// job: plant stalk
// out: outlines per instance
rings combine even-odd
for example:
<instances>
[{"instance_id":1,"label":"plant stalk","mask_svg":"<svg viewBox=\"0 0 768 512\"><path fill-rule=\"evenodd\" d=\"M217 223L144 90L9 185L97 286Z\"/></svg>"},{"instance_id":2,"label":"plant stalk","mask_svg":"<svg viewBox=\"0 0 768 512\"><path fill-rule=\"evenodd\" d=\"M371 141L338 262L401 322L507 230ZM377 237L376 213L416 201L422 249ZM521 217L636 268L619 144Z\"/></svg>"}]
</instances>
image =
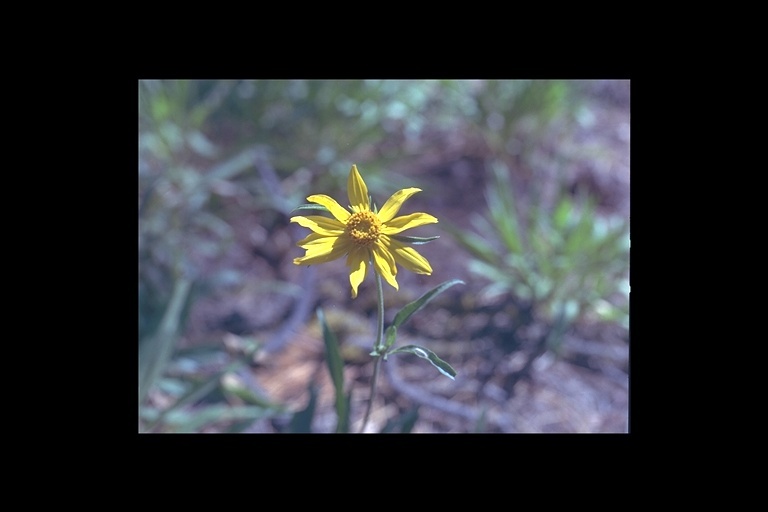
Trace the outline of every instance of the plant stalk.
<instances>
[{"instance_id":1,"label":"plant stalk","mask_svg":"<svg viewBox=\"0 0 768 512\"><path fill-rule=\"evenodd\" d=\"M377 289L378 311L376 339L374 346L374 351L379 355L375 355L374 370L371 382L370 398L367 406L360 433L363 432L367 424L375 397L376 387L382 356L379 351L383 344L384 303L383 302L383 288L381 275L375 273Z\"/></svg>"}]
</instances>

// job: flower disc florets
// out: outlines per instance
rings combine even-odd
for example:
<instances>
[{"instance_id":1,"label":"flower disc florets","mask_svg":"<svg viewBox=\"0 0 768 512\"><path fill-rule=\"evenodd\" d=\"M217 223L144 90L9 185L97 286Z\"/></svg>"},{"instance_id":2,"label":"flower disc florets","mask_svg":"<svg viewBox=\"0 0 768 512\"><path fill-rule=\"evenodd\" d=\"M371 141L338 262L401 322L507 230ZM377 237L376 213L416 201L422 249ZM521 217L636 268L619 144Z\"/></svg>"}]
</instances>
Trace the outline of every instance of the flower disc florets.
<instances>
[{"instance_id":1,"label":"flower disc florets","mask_svg":"<svg viewBox=\"0 0 768 512\"><path fill-rule=\"evenodd\" d=\"M345 230L347 234L356 245L366 247L378 240L381 230L381 223L376 214L370 211L361 211L351 215L347 222Z\"/></svg>"}]
</instances>

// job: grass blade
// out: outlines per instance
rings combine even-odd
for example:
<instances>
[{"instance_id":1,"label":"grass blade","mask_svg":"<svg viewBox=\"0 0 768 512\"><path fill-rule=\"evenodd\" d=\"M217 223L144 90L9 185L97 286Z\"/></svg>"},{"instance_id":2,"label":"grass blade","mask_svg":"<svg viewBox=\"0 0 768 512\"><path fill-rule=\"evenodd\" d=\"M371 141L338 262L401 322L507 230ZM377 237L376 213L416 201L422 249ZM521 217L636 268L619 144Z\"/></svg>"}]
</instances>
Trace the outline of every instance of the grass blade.
<instances>
[{"instance_id":1,"label":"grass blade","mask_svg":"<svg viewBox=\"0 0 768 512\"><path fill-rule=\"evenodd\" d=\"M182 278L175 282L170 301L157 330L149 339L145 340L140 348L139 359L139 405L143 402L156 380L161 376L172 354L175 343L178 338L183 308L192 286L192 280Z\"/></svg>"},{"instance_id":2,"label":"grass blade","mask_svg":"<svg viewBox=\"0 0 768 512\"><path fill-rule=\"evenodd\" d=\"M294 414L290 421L289 428L289 433L311 433L311 423L315 412L317 397L317 390L314 385L310 385L309 390L309 400L306 408Z\"/></svg>"},{"instance_id":3,"label":"grass blade","mask_svg":"<svg viewBox=\"0 0 768 512\"><path fill-rule=\"evenodd\" d=\"M174 431L190 433L198 432L205 427L223 423L246 421L254 421L260 419L277 417L282 411L256 406L231 406L227 404L215 404L189 411L185 410L177 410L167 416L166 422Z\"/></svg>"},{"instance_id":4,"label":"grass blade","mask_svg":"<svg viewBox=\"0 0 768 512\"><path fill-rule=\"evenodd\" d=\"M380 432L381 433L391 433L395 432L406 433L410 433L415 424L418 419L418 406L417 406L404 412L397 417L389 420L387 422Z\"/></svg>"},{"instance_id":5,"label":"grass blade","mask_svg":"<svg viewBox=\"0 0 768 512\"><path fill-rule=\"evenodd\" d=\"M318 308L317 312L318 320L320 321L326 350L326 359L335 391L335 397L336 411L338 419L337 428L337 432L341 432L345 425L348 427L348 402L345 396L343 386L343 361L340 352L338 341L333 332L329 329L322 309Z\"/></svg>"}]
</instances>

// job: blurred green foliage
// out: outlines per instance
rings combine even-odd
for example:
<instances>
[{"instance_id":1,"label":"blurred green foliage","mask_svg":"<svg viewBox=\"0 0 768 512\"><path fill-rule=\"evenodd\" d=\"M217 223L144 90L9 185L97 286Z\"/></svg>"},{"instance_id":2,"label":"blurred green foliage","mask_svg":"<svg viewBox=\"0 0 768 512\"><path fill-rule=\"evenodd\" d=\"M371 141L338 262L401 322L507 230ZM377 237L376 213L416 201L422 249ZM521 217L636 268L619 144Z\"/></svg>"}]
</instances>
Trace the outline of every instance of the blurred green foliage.
<instances>
[{"instance_id":1,"label":"blurred green foliage","mask_svg":"<svg viewBox=\"0 0 768 512\"><path fill-rule=\"evenodd\" d=\"M351 391L346 395L344 391L344 386L343 361L338 341L334 333L328 326L321 308L317 310L317 316L322 328L322 335L325 347L325 358L334 387L335 401L335 408L337 419L336 433L348 433L350 425L350 417Z\"/></svg>"},{"instance_id":2,"label":"blurred green foliage","mask_svg":"<svg viewBox=\"0 0 768 512\"><path fill-rule=\"evenodd\" d=\"M257 420L285 417L287 413L283 407L251 389L243 380L243 372L247 372L249 360L258 348L258 344L253 340L244 339L240 346L232 346L226 351L219 347L203 347L179 350L173 360L167 364L163 375L155 377L154 383L170 403L162 408L140 403L140 417L144 422L142 430L148 432L196 432L215 426L229 432L238 432L249 427Z\"/></svg>"},{"instance_id":3,"label":"blurred green foliage","mask_svg":"<svg viewBox=\"0 0 768 512\"><path fill-rule=\"evenodd\" d=\"M474 231L452 230L457 239L473 256L468 269L488 282L484 290L486 296L508 294L522 303L530 304L541 319L549 323L554 332L549 344L556 346L567 326L591 313L598 319L617 323L628 329L629 257L629 225L627 220L614 216L597 216L594 198L588 196L572 197L564 192L558 195L554 208L550 210L534 195L524 213L517 205L515 190L511 183L509 170L504 163L497 161L491 164L492 179L487 186L486 195L488 210L487 215L476 212L470 218Z\"/></svg>"},{"instance_id":4,"label":"blurred green foliage","mask_svg":"<svg viewBox=\"0 0 768 512\"><path fill-rule=\"evenodd\" d=\"M183 280L194 280L194 260L189 256L208 256L222 252L232 240L232 230L210 207L209 202L214 191L214 182L201 172L200 166L218 155L216 147L200 129L214 105L193 102L195 89L189 81L175 81L164 83L143 80L139 85L139 335L141 340L154 332L176 282Z\"/></svg>"},{"instance_id":5,"label":"blurred green foliage","mask_svg":"<svg viewBox=\"0 0 768 512\"><path fill-rule=\"evenodd\" d=\"M252 161L241 154L229 158L206 135L204 130L212 112L218 108L222 100L222 89L219 85L205 95L203 84L185 81L140 81L139 86L139 170L138 246L139 266L138 304L139 348L139 407L143 406L148 393L153 387L169 383L163 377L185 327L191 305L201 290L200 265L222 255L232 244L235 236L231 225L223 219L216 201L227 189L228 181L252 166ZM176 405L187 403L190 394L196 398L200 393L196 382L178 380L168 388L179 401ZM171 425L176 416L145 409L142 418L152 424L163 421ZM213 277L236 279L224 268ZM216 386L209 384L201 388L211 392ZM194 417L190 422L178 420L176 424L194 423Z\"/></svg>"}]
</instances>

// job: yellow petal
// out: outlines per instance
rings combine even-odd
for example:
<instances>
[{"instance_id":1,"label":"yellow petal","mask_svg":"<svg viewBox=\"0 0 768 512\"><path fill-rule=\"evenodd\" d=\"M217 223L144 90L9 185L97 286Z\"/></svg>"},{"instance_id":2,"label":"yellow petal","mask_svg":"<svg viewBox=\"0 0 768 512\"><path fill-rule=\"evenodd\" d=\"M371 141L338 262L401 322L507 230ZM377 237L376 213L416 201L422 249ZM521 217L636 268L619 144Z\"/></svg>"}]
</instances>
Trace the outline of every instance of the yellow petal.
<instances>
[{"instance_id":1,"label":"yellow petal","mask_svg":"<svg viewBox=\"0 0 768 512\"><path fill-rule=\"evenodd\" d=\"M367 210L370 210L369 201L368 190L366 185L358 171L356 165L353 164L349 174L347 186L350 205L355 212Z\"/></svg>"},{"instance_id":2,"label":"yellow petal","mask_svg":"<svg viewBox=\"0 0 768 512\"><path fill-rule=\"evenodd\" d=\"M336 241L341 238L347 240L347 237L329 237L321 236L321 238L304 243L299 247L309 250L320 246L327 245L331 245L334 243L342 243Z\"/></svg>"},{"instance_id":3,"label":"yellow petal","mask_svg":"<svg viewBox=\"0 0 768 512\"><path fill-rule=\"evenodd\" d=\"M395 218L385 223L382 227L381 233L389 235L399 233L405 230L427 224L437 223L438 219L431 215L424 213L414 213L409 215Z\"/></svg>"},{"instance_id":4,"label":"yellow petal","mask_svg":"<svg viewBox=\"0 0 768 512\"><path fill-rule=\"evenodd\" d=\"M372 247L374 269L379 274L392 286L396 289L399 289L398 284L395 277L397 272L394 258L387 248L378 243Z\"/></svg>"},{"instance_id":5,"label":"yellow petal","mask_svg":"<svg viewBox=\"0 0 768 512\"><path fill-rule=\"evenodd\" d=\"M342 234L345 228L344 224L334 219L321 216L295 216L290 219L290 222L295 222L302 226L310 229L317 234L328 236L338 236Z\"/></svg>"},{"instance_id":6,"label":"yellow petal","mask_svg":"<svg viewBox=\"0 0 768 512\"><path fill-rule=\"evenodd\" d=\"M381 222L385 223L393 218L398 212L400 208L406 200L414 194L422 190L418 188L409 188L400 190L395 193L387 200L379 211L378 216Z\"/></svg>"},{"instance_id":7,"label":"yellow petal","mask_svg":"<svg viewBox=\"0 0 768 512\"><path fill-rule=\"evenodd\" d=\"M303 247L307 251L305 256L313 256L330 252L335 247L339 247L346 244L350 244L348 240L338 237L325 237L304 245Z\"/></svg>"},{"instance_id":8,"label":"yellow petal","mask_svg":"<svg viewBox=\"0 0 768 512\"><path fill-rule=\"evenodd\" d=\"M349 253L347 257L346 264L350 269L350 280L352 295L353 299L357 297L359 285L363 282L367 267L368 255L368 251L363 248L354 247Z\"/></svg>"},{"instance_id":9,"label":"yellow petal","mask_svg":"<svg viewBox=\"0 0 768 512\"><path fill-rule=\"evenodd\" d=\"M387 237L385 241L396 262L414 273L431 275L432 269L428 261L415 250L394 239Z\"/></svg>"},{"instance_id":10,"label":"yellow petal","mask_svg":"<svg viewBox=\"0 0 768 512\"><path fill-rule=\"evenodd\" d=\"M328 262L339 258L348 252L351 246L351 242L344 238L334 238L328 237L326 243L318 243L307 247L306 253L303 257L294 259L294 264L301 265L310 265Z\"/></svg>"},{"instance_id":11,"label":"yellow petal","mask_svg":"<svg viewBox=\"0 0 768 512\"><path fill-rule=\"evenodd\" d=\"M321 194L313 195L307 197L308 202L316 203L326 207L336 219L342 222L346 222L350 215L348 211L335 200L329 196Z\"/></svg>"},{"instance_id":12,"label":"yellow petal","mask_svg":"<svg viewBox=\"0 0 768 512\"><path fill-rule=\"evenodd\" d=\"M315 233L311 233L306 237L295 244L301 247L308 244L316 243L321 240L329 238L334 238L337 236L330 237L326 235L323 235Z\"/></svg>"}]
</instances>

